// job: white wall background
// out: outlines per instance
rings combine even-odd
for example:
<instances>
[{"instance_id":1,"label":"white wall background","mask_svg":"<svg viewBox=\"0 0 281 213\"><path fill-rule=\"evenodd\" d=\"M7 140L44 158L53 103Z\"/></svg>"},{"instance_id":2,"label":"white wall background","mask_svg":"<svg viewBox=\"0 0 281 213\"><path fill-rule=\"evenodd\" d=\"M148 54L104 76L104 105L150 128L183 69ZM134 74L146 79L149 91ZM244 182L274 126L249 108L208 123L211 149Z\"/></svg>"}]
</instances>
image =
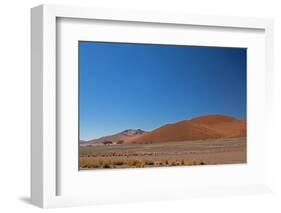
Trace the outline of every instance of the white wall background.
<instances>
[{"instance_id":1,"label":"white wall background","mask_svg":"<svg viewBox=\"0 0 281 213\"><path fill-rule=\"evenodd\" d=\"M0 166L0 212L36 212L41 210L29 204L30 152L30 108L30 8L43 3L68 4L74 5L106 7L129 9L152 10L166 12L181 12L195 14L207 14L275 18L275 112L275 127L272 131L274 141L272 141L271 150L272 169L274 170L274 193L270 195L232 197L205 199L196 199L181 201L129 204L74 208L66 210L70 212L84 211L99 212L197 212L236 212L281 212L280 202L281 198L281 154L281 138L278 138L278 133L281 129L280 121L281 117L281 62L278 60L281 54L281 3L277 0L191 0L134 0L82 0L78 1L70 0L43 1L35 0L2 0L0 10L0 24L1 28L0 37L0 98ZM46 211L59 212L67 209L52 209Z\"/></svg>"}]
</instances>

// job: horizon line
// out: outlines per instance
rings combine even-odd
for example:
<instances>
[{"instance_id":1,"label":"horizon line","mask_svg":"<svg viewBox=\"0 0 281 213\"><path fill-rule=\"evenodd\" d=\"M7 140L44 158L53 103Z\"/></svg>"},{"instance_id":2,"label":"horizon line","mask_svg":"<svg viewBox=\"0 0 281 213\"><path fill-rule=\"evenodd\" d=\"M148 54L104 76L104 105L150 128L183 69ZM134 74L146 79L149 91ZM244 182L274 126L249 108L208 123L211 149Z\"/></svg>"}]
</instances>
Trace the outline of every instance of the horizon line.
<instances>
[{"instance_id":1,"label":"horizon line","mask_svg":"<svg viewBox=\"0 0 281 213\"><path fill-rule=\"evenodd\" d=\"M155 128L150 129L152 130L147 130L143 128L124 128L121 130L117 131L104 135L97 137L93 137L89 139L83 139L79 138L79 144L80 142L82 143L87 142L92 140L96 140L101 138L104 137L111 136L116 134L121 133L127 130L141 130L146 132L150 132L155 130L166 125L178 123L179 122L191 120L197 118L208 116L222 116L234 118L234 119L243 121L244 119L246 122L247 118L247 114L245 118L238 118L232 115L220 114L215 113L213 114L202 114L198 116L194 116L187 119L179 120L176 121L163 124Z\"/></svg>"}]
</instances>

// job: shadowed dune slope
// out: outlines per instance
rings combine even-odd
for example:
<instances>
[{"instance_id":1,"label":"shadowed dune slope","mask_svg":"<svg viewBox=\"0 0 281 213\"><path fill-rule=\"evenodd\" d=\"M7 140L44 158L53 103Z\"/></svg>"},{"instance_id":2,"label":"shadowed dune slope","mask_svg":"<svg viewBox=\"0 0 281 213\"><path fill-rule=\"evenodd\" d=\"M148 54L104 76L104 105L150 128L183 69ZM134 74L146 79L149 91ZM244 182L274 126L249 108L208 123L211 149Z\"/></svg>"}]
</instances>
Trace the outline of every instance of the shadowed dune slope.
<instances>
[{"instance_id":1,"label":"shadowed dune slope","mask_svg":"<svg viewBox=\"0 0 281 213\"><path fill-rule=\"evenodd\" d=\"M179 141L203 140L206 139L227 138L242 137L246 137L246 121L237 119L229 116L219 115L207 115L188 120L181 121L173 124L168 124L149 132L129 138L125 143L157 143Z\"/></svg>"}]
</instances>

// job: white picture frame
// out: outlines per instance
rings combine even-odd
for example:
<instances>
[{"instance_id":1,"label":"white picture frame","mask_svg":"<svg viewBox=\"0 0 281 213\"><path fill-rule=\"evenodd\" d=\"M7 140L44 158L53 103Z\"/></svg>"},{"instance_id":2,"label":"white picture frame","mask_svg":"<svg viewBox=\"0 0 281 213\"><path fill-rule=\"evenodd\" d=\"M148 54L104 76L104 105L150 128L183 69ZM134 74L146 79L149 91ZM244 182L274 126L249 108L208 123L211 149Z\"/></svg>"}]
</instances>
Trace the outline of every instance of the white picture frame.
<instances>
[{"instance_id":1,"label":"white picture frame","mask_svg":"<svg viewBox=\"0 0 281 213\"><path fill-rule=\"evenodd\" d=\"M60 20L96 20L123 23L128 22L132 25L140 23L158 26L164 26L169 30L173 31L173 27L178 26L182 27L189 26L212 29L221 29L228 32L243 30L249 31L262 32L262 36L250 45L253 49L258 42L261 46L260 59L261 66L255 68L260 70L257 79L250 80L253 86L248 93L253 99L261 102L254 113L249 115L250 119L256 115L261 114L257 119L262 119L264 124L257 125L256 133L260 127L270 128L272 124L271 120L273 77L273 21L269 19L246 18L236 17L223 17L196 15L158 13L141 11L129 11L68 6L42 5L31 9L31 53L32 59L31 68L32 96L31 111L31 199L32 203L43 208L52 207L87 205L104 203L133 202L148 200L180 199L190 197L222 195L247 194L270 192L270 166L268 161L264 162L262 166L254 171L253 176L262 174L262 178L258 178L251 184L247 181L234 181L235 177L222 184L206 185L201 187L195 182L193 187L187 184L181 188L177 186L172 186L159 190L164 184L160 183L147 195L143 192L138 194L139 189L130 185L123 191L111 194L90 195L85 193L87 189L83 186L81 192L77 194L70 192L79 190L74 181L87 181L87 176L93 178L96 173L84 173L82 179L72 178L75 166L66 174L70 175L67 187L69 193L61 193L61 185L66 184L61 176L64 166L60 148L65 147L57 144L59 135L58 130L58 91L61 82L57 77L59 49L58 39L59 33L63 31L58 28ZM113 175L124 174L125 180L131 175L142 176L166 175L171 178L175 177L164 168L134 171L119 171ZM265 159L266 155L264 148L270 143L268 135L263 134L261 145L255 152ZM213 167L203 169L206 173L201 173L198 168L189 171L189 175L193 174L193 180L208 172L217 172ZM226 167L222 174L233 171L246 172L248 168ZM64 156L69 156L75 161L74 155L78 155L71 149L64 149ZM173 174L183 173L186 168L173 168ZM110 175L107 171L99 171L99 176L105 177ZM80 35L74 34L68 37L78 40ZM261 85L256 95L254 89ZM220 46L219 40L212 44ZM253 57L252 65L258 57ZM245 37L245 41L254 39ZM228 38L236 38L235 34ZM124 196L117 196L120 192ZM255 67L251 65L251 70Z\"/></svg>"}]
</instances>

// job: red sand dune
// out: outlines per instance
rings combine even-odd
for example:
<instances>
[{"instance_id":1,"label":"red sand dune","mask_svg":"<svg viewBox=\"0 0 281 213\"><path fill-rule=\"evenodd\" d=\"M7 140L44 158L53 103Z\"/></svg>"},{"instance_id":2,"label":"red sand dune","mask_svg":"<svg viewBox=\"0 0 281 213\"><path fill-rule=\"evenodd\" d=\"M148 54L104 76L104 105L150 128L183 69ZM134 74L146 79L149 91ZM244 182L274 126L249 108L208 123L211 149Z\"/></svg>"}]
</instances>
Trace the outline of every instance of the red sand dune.
<instances>
[{"instance_id":1,"label":"red sand dune","mask_svg":"<svg viewBox=\"0 0 281 213\"><path fill-rule=\"evenodd\" d=\"M157 143L177 141L202 140L207 139L223 138L246 137L246 120L239 120L229 116L219 115L208 115L199 117L189 120L182 121L172 124L168 124L154 130L150 132L145 133L141 135L137 135L126 140L125 143Z\"/></svg>"}]
</instances>

